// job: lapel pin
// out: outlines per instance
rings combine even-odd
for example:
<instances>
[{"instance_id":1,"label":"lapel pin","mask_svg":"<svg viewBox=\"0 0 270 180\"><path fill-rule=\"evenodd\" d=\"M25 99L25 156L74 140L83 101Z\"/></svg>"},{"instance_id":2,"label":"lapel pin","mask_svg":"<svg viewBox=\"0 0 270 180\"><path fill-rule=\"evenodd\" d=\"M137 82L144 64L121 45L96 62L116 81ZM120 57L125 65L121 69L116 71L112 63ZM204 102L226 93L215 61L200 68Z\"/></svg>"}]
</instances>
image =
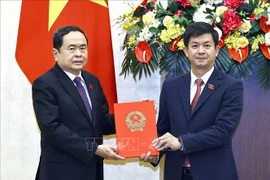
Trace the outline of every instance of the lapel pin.
<instances>
[{"instance_id":1,"label":"lapel pin","mask_svg":"<svg viewBox=\"0 0 270 180\"><path fill-rule=\"evenodd\" d=\"M89 84L89 87L92 91L93 89L93 85L91 84Z\"/></svg>"},{"instance_id":2,"label":"lapel pin","mask_svg":"<svg viewBox=\"0 0 270 180\"><path fill-rule=\"evenodd\" d=\"M212 90L214 90L214 85L210 84L208 84L208 88Z\"/></svg>"}]
</instances>

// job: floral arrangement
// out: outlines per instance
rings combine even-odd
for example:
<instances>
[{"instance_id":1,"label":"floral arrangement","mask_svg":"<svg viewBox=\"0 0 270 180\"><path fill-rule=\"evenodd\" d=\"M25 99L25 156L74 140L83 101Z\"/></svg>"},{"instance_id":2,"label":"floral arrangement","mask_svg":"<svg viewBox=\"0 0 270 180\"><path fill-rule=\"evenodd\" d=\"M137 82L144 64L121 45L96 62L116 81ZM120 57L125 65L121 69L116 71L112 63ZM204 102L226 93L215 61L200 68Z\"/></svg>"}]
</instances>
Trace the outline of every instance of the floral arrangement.
<instances>
[{"instance_id":1,"label":"floral arrangement","mask_svg":"<svg viewBox=\"0 0 270 180\"><path fill-rule=\"evenodd\" d=\"M239 0L168 0L168 5L165 9L161 3L154 0L145 0L137 7L131 5L130 11L116 19L116 23L120 24L126 35L123 43L122 50L125 50L125 56L122 65L122 72L119 74L125 76L132 73L134 79L141 78L143 75L147 77L157 70L161 73L165 73L167 77L183 74L190 70L190 65L188 60L183 53L184 44L181 35L185 32L185 28L194 22L203 21L213 25L218 32L220 37L219 42L220 52L216 60L215 67L224 72L242 80L244 80L253 73L256 67L259 83L266 90L270 90L270 4L265 0L248 0L250 1Z\"/></svg>"}]
</instances>

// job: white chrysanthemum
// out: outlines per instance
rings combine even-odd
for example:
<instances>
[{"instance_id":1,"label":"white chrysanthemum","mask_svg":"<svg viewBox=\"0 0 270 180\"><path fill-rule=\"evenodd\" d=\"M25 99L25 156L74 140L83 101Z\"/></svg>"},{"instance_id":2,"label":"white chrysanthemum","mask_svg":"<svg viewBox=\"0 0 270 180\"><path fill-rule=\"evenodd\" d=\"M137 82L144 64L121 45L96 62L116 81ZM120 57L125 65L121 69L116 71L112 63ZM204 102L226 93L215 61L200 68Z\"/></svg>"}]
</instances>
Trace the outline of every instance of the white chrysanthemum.
<instances>
[{"instance_id":1,"label":"white chrysanthemum","mask_svg":"<svg viewBox=\"0 0 270 180\"><path fill-rule=\"evenodd\" d=\"M266 46L270 46L270 32L269 32L265 34L265 42Z\"/></svg>"},{"instance_id":2,"label":"white chrysanthemum","mask_svg":"<svg viewBox=\"0 0 270 180\"><path fill-rule=\"evenodd\" d=\"M139 41L149 41L150 39L153 35L149 30L149 28L148 27L144 27L140 33L139 32L139 37L136 39Z\"/></svg>"},{"instance_id":3,"label":"white chrysanthemum","mask_svg":"<svg viewBox=\"0 0 270 180\"><path fill-rule=\"evenodd\" d=\"M223 3L223 0L215 0L215 4L218 4Z\"/></svg>"},{"instance_id":4,"label":"white chrysanthemum","mask_svg":"<svg viewBox=\"0 0 270 180\"><path fill-rule=\"evenodd\" d=\"M158 28L160 24L160 21L156 19L154 20L153 21L151 25L151 27L153 27Z\"/></svg>"},{"instance_id":5,"label":"white chrysanthemum","mask_svg":"<svg viewBox=\"0 0 270 180\"><path fill-rule=\"evenodd\" d=\"M205 0L205 3L210 5L222 3L224 1L222 0Z\"/></svg>"},{"instance_id":6,"label":"white chrysanthemum","mask_svg":"<svg viewBox=\"0 0 270 180\"><path fill-rule=\"evenodd\" d=\"M211 24L212 24L213 19L210 19L206 18L209 14L204 13L206 12L206 8L213 10L214 10L214 6L207 4L202 4L198 10L194 13L193 20L195 22L202 22L200 21L205 22Z\"/></svg>"},{"instance_id":7,"label":"white chrysanthemum","mask_svg":"<svg viewBox=\"0 0 270 180\"><path fill-rule=\"evenodd\" d=\"M217 22L215 23L220 23L221 21L221 19L218 15L215 20Z\"/></svg>"},{"instance_id":8,"label":"white chrysanthemum","mask_svg":"<svg viewBox=\"0 0 270 180\"><path fill-rule=\"evenodd\" d=\"M268 21L265 23L268 25L270 25L270 5L267 10L268 14Z\"/></svg>"}]
</instances>

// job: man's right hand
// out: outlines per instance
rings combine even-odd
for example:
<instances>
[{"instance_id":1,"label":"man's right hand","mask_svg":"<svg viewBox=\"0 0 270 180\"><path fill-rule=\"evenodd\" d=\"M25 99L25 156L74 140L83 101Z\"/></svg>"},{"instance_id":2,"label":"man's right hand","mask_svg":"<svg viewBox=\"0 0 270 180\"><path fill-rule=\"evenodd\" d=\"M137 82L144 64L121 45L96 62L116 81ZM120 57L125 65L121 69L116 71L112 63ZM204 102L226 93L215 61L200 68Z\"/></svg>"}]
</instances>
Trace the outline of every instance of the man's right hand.
<instances>
[{"instance_id":1,"label":"man's right hand","mask_svg":"<svg viewBox=\"0 0 270 180\"><path fill-rule=\"evenodd\" d=\"M153 162L157 162L158 160L158 156L151 156L151 152L148 152L146 155L145 153L140 156L139 160L141 161L153 163Z\"/></svg>"},{"instance_id":2,"label":"man's right hand","mask_svg":"<svg viewBox=\"0 0 270 180\"><path fill-rule=\"evenodd\" d=\"M114 147L110 145L98 145L98 147L95 153L97 155L104 158L104 159L111 160L124 160L125 158L121 156L120 156L116 153L118 152L116 147Z\"/></svg>"}]
</instances>

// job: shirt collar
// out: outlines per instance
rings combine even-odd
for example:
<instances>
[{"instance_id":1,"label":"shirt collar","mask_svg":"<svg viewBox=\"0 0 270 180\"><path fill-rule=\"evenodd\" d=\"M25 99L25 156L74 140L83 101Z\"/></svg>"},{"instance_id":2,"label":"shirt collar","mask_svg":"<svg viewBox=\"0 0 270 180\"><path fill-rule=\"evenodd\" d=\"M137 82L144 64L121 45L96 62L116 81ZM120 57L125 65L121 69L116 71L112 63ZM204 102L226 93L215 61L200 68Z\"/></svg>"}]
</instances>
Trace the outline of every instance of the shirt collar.
<instances>
[{"instance_id":1,"label":"shirt collar","mask_svg":"<svg viewBox=\"0 0 270 180\"><path fill-rule=\"evenodd\" d=\"M200 79L204 80L203 81L205 85L206 83L209 79L214 70L214 65L211 69L200 78ZM198 77L196 77L196 76L192 71L191 69L190 73L191 71L191 81L190 86L191 88L194 84L196 79L198 79Z\"/></svg>"},{"instance_id":2,"label":"shirt collar","mask_svg":"<svg viewBox=\"0 0 270 180\"><path fill-rule=\"evenodd\" d=\"M85 80L82 78L82 74L81 71L80 71L78 76L76 76L73 74L69 72L63 70L71 80L72 82L76 77L80 77L83 82Z\"/></svg>"}]
</instances>

